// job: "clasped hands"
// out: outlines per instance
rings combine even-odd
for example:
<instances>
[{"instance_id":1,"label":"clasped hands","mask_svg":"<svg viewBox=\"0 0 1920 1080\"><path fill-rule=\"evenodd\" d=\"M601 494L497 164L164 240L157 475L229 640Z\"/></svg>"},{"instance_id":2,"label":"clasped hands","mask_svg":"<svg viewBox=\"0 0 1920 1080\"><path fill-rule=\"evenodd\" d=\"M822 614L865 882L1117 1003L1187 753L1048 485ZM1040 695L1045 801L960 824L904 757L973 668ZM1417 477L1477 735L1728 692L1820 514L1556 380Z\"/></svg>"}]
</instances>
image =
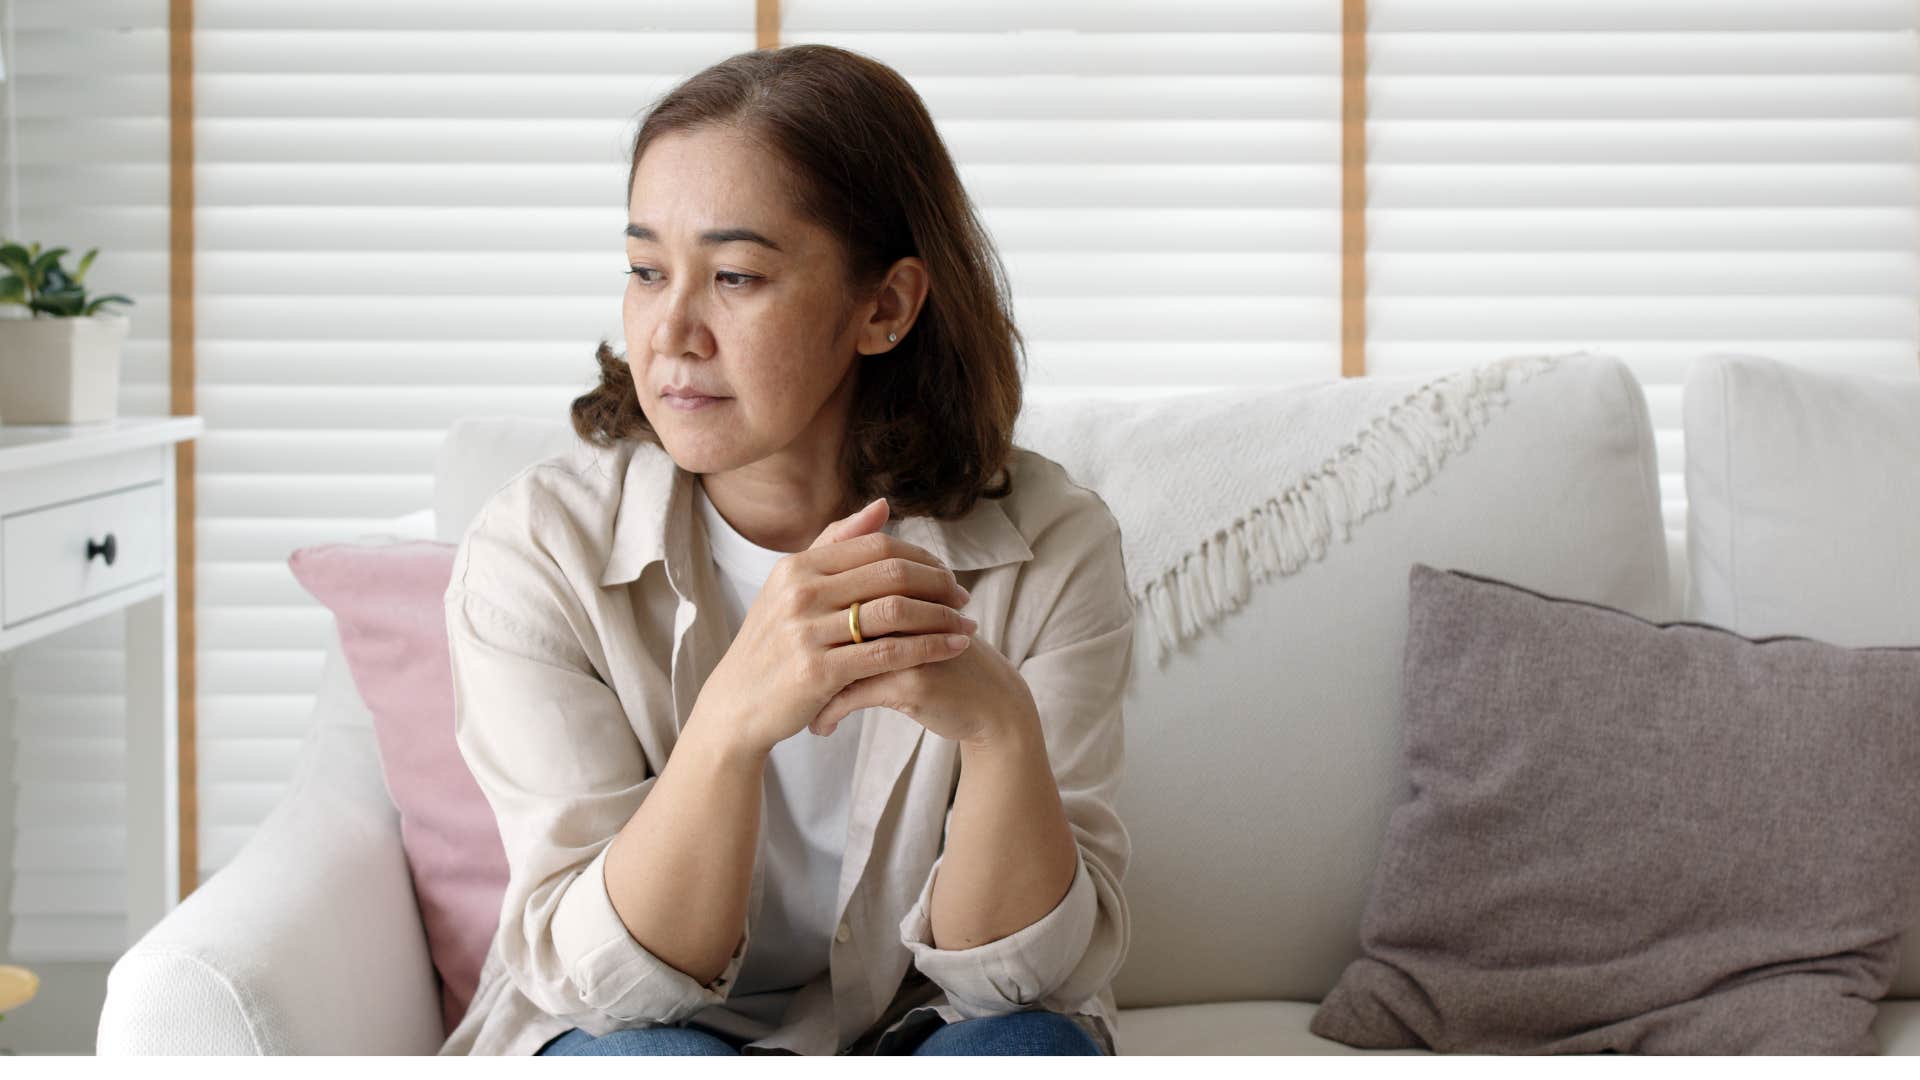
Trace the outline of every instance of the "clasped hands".
<instances>
[{"instance_id":1,"label":"clasped hands","mask_svg":"<svg viewBox=\"0 0 1920 1080\"><path fill-rule=\"evenodd\" d=\"M846 716L864 707L886 707L907 715L934 733L967 746L986 748L1020 729L1037 728L1037 706L1023 677L998 649L973 634L978 625L959 611L970 597L940 560L921 547L880 532L890 512L884 498L826 527L809 548L781 559L753 602L738 633L702 689L698 708L713 709L740 745L761 754L804 729L829 737ZM847 608L857 599L862 642L853 642Z\"/></svg>"}]
</instances>

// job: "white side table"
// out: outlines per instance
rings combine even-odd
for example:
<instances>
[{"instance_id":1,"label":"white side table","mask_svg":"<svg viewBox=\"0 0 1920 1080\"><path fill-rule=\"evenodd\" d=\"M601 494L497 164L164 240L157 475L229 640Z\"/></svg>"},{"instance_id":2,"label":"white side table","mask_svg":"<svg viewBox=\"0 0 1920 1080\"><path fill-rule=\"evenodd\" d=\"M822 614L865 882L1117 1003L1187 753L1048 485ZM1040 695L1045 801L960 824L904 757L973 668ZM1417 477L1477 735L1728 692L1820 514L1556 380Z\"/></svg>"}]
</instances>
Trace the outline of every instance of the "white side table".
<instances>
[{"instance_id":1,"label":"white side table","mask_svg":"<svg viewBox=\"0 0 1920 1080\"><path fill-rule=\"evenodd\" d=\"M135 942L180 901L180 829L174 444L201 435L205 424L199 416L131 416L71 426L0 424L0 651L7 651L84 622L122 612L126 620L127 782L127 945Z\"/></svg>"}]
</instances>

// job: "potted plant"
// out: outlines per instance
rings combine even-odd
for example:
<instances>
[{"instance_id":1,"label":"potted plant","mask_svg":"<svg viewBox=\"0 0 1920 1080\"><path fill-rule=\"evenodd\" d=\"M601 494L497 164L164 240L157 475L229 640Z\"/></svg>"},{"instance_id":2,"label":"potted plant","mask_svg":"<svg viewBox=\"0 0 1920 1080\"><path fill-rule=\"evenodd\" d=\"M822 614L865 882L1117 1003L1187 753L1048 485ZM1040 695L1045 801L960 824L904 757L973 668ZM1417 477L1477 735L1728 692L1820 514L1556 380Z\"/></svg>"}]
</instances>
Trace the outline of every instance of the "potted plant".
<instances>
[{"instance_id":1,"label":"potted plant","mask_svg":"<svg viewBox=\"0 0 1920 1080\"><path fill-rule=\"evenodd\" d=\"M42 252L39 242L26 247L8 241L0 246L0 307L16 306L13 318L0 318L0 422L19 424L73 424L112 419L116 415L122 342L130 322L125 315L100 309L108 303L134 303L118 293L88 299L82 282L99 249L89 250L70 274L59 262L67 247Z\"/></svg>"}]
</instances>

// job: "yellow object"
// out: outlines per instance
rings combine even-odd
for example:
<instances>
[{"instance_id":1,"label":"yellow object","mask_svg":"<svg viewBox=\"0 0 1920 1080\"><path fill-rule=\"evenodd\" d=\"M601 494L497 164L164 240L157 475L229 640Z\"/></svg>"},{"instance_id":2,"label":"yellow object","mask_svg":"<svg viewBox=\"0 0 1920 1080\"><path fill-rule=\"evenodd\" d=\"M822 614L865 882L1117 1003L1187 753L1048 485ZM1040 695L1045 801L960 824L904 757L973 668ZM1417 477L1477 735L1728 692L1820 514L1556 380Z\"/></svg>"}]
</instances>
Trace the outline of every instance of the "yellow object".
<instances>
[{"instance_id":1,"label":"yellow object","mask_svg":"<svg viewBox=\"0 0 1920 1080\"><path fill-rule=\"evenodd\" d=\"M23 967L12 965L0 965L0 1013L4 1013L25 1004L36 996L40 978L32 971Z\"/></svg>"},{"instance_id":2,"label":"yellow object","mask_svg":"<svg viewBox=\"0 0 1920 1080\"><path fill-rule=\"evenodd\" d=\"M851 603L849 610L849 623L854 643L862 643L863 639L860 626L858 613L860 602L856 600Z\"/></svg>"}]
</instances>

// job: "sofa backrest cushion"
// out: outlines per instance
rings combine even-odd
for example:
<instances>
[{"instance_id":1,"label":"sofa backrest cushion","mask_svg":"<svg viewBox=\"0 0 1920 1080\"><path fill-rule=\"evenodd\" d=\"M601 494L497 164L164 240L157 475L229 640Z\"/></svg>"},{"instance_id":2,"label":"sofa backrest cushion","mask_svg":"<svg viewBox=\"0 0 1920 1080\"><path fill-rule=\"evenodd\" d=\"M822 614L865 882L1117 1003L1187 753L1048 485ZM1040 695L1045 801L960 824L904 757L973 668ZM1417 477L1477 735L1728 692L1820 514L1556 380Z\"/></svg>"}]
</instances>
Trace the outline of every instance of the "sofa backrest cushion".
<instances>
[{"instance_id":1,"label":"sofa backrest cushion","mask_svg":"<svg viewBox=\"0 0 1920 1080\"><path fill-rule=\"evenodd\" d=\"M1920 377L1894 378L1818 370L1755 355L1713 354L1699 359L1689 371L1683 399L1690 548L1688 615L1747 635L1796 634L1850 646L1920 644Z\"/></svg>"},{"instance_id":2,"label":"sofa backrest cushion","mask_svg":"<svg viewBox=\"0 0 1920 1080\"><path fill-rule=\"evenodd\" d=\"M483 505L505 483L530 464L568 452L579 440L566 420L539 420L510 416L475 416L458 419L447 431L436 456L433 494L435 535L443 541L457 544Z\"/></svg>"},{"instance_id":3,"label":"sofa backrest cushion","mask_svg":"<svg viewBox=\"0 0 1920 1080\"><path fill-rule=\"evenodd\" d=\"M1877 376L1820 370L1749 354L1719 353L1702 357L1689 371L1683 397L1689 537L1687 617L1751 636L1796 634L1847 647L1920 645L1920 377ZM1920 999L1920 914L1918 909L1904 940L1904 955L1889 996Z\"/></svg>"},{"instance_id":4,"label":"sofa backrest cushion","mask_svg":"<svg viewBox=\"0 0 1920 1080\"><path fill-rule=\"evenodd\" d=\"M1659 619L1670 613L1654 444L1645 398L1630 369L1613 357L1578 356L1506 388L1506 401L1414 491L1405 479L1416 462L1400 462L1383 506L1288 574L1245 585L1245 598L1159 664L1143 617L1126 711L1126 773L1117 802L1133 843L1125 884L1134 930L1129 957L1114 986L1122 1007L1248 999L1319 1001L1358 952L1358 923L1389 815L1407 787L1399 759L1398 698L1412 563L1457 568ZM1398 430L1397 451L1420 436L1421 412L1439 408L1419 391L1432 377L1371 377L1310 384L1245 398L1275 435L1303 428L1330 433L1299 451L1302 461L1366 462L1361 433ZM1155 518L1153 489L1131 477L1141 460L1122 449L1155 437L1122 414L1060 402L1034 406L1023 419L1021 443L1061 461L1077 481L1101 492L1123 525ZM1169 485L1209 483L1220 464L1246 453L1240 418L1227 411L1154 463ZM1292 476L1275 476L1270 496L1297 495ZM1382 387L1408 410L1380 409ZM1158 568L1129 565L1129 577L1152 576ZM1237 515L1223 514L1212 526L1225 531Z\"/></svg>"}]
</instances>

